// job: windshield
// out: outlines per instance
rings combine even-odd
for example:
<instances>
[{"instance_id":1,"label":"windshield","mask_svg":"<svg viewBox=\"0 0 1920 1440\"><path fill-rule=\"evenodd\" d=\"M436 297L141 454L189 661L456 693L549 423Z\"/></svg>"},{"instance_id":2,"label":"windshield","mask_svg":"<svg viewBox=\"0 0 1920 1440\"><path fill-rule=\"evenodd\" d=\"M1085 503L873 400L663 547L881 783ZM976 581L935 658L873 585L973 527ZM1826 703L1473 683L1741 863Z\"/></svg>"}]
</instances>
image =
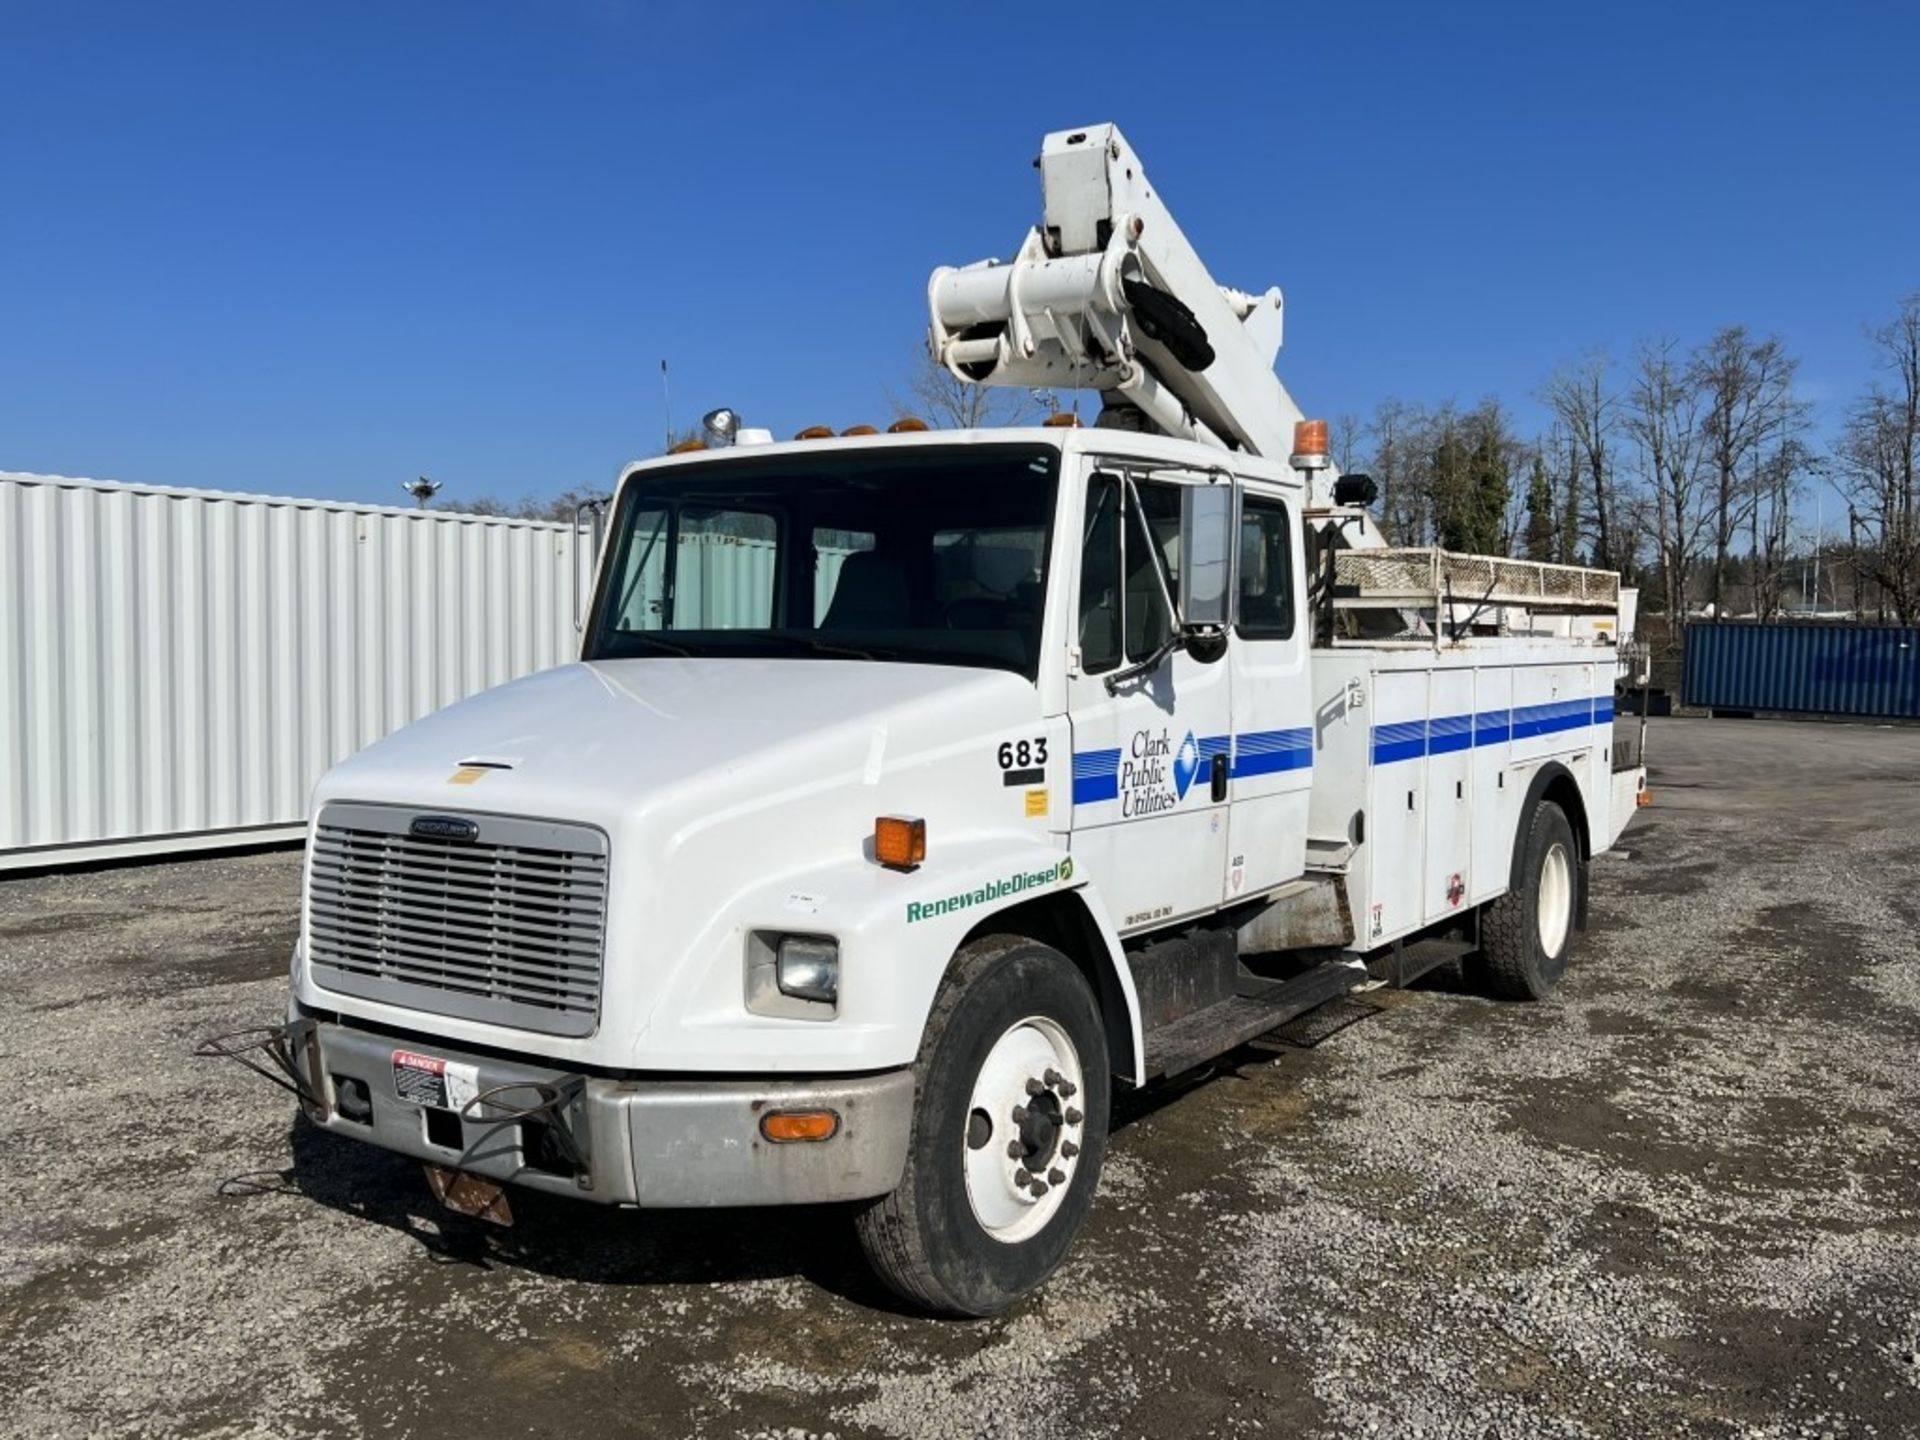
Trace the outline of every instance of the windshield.
<instances>
[{"instance_id":1,"label":"windshield","mask_svg":"<svg viewBox=\"0 0 1920 1440\"><path fill-rule=\"evenodd\" d=\"M703 463L640 473L623 488L586 658L599 659L658 655L846 658L992 667L1035 677L1059 452L1030 445L859 451Z\"/></svg>"}]
</instances>

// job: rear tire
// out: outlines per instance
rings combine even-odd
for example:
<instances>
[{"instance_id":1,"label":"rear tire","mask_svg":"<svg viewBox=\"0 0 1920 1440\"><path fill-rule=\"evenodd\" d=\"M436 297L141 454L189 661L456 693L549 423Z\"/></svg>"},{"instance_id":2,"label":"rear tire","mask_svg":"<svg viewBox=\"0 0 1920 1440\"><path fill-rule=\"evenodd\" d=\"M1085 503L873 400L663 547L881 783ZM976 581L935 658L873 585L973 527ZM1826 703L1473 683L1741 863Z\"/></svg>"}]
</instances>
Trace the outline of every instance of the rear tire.
<instances>
[{"instance_id":1,"label":"rear tire","mask_svg":"<svg viewBox=\"0 0 1920 1440\"><path fill-rule=\"evenodd\" d=\"M1561 806L1542 800L1534 809L1518 841L1517 883L1508 893L1490 903L1483 914L1481 930L1483 953L1478 969L1493 992L1503 998L1541 1000L1554 992L1564 972L1576 925L1581 859L1573 828Z\"/></svg>"},{"instance_id":2,"label":"rear tire","mask_svg":"<svg viewBox=\"0 0 1920 1440\"><path fill-rule=\"evenodd\" d=\"M860 1213L855 1224L863 1249L878 1276L901 1297L935 1313L978 1317L1001 1312L1040 1287L1061 1263L1087 1216L1104 1159L1110 1104L1108 1052L1099 1007L1085 977L1061 952L1025 938L1000 936L971 943L958 954L936 998L916 1065L915 1112L906 1165L898 1188Z\"/></svg>"}]
</instances>

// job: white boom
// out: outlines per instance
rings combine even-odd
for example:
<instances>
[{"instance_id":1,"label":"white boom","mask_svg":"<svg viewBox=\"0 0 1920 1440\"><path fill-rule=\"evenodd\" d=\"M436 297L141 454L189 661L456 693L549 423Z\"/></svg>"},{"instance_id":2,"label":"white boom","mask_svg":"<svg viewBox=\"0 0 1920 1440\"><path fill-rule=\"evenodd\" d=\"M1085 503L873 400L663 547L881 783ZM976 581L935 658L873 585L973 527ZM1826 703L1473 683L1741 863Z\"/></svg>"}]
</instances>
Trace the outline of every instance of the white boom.
<instances>
[{"instance_id":1,"label":"white boom","mask_svg":"<svg viewBox=\"0 0 1920 1440\"><path fill-rule=\"evenodd\" d=\"M930 343L935 359L961 379L980 384L1097 389L1132 407L1163 433L1276 459L1288 458L1302 413L1272 369L1282 340L1283 296L1277 287L1255 296L1217 284L1146 177L1141 163L1116 127L1106 124L1048 134L1039 157L1045 212L1010 263L993 260L935 270L929 285Z\"/></svg>"}]
</instances>

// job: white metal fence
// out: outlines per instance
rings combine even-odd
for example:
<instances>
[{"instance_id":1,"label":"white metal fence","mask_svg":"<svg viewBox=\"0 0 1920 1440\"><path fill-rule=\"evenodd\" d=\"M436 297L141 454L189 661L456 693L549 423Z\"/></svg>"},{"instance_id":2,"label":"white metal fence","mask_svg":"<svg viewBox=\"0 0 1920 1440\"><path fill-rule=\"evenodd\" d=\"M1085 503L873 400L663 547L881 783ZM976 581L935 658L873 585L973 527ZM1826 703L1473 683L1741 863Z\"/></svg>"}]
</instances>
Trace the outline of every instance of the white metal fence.
<instances>
[{"instance_id":1,"label":"white metal fence","mask_svg":"<svg viewBox=\"0 0 1920 1440\"><path fill-rule=\"evenodd\" d=\"M0 472L0 869L298 836L311 785L330 764L414 719L486 687L572 658L574 537L570 525Z\"/></svg>"}]
</instances>

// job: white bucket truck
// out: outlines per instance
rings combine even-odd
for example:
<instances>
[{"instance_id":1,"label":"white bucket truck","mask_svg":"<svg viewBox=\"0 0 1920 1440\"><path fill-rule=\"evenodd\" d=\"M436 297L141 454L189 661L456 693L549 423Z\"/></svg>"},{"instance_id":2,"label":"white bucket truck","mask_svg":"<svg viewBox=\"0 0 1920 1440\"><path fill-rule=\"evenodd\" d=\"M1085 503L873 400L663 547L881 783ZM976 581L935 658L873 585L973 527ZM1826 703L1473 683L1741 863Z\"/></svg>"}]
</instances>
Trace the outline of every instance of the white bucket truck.
<instances>
[{"instance_id":1,"label":"white bucket truck","mask_svg":"<svg viewBox=\"0 0 1920 1440\"><path fill-rule=\"evenodd\" d=\"M929 287L934 355L964 379L1102 391L1100 424L966 432L893 431L714 447L629 466L613 499L578 662L500 687L403 729L330 771L315 791L290 1022L265 1036L317 1125L420 1159L449 1203L501 1218L505 1182L618 1206L671 1207L853 1202L864 1248L889 1285L936 1312L990 1314L1035 1290L1061 1262L1094 1200L1114 1089L1190 1069L1334 997L1459 956L1502 994L1537 998L1555 987L1581 924L1589 859L1613 844L1645 786L1637 749L1617 759L1611 727L1622 596L1614 574L1386 546L1364 510L1371 484L1327 465L1323 427L1304 421L1274 374L1282 300L1216 286L1112 126L1049 135L1040 160L1046 213L1012 262L938 271Z\"/></svg>"}]
</instances>

